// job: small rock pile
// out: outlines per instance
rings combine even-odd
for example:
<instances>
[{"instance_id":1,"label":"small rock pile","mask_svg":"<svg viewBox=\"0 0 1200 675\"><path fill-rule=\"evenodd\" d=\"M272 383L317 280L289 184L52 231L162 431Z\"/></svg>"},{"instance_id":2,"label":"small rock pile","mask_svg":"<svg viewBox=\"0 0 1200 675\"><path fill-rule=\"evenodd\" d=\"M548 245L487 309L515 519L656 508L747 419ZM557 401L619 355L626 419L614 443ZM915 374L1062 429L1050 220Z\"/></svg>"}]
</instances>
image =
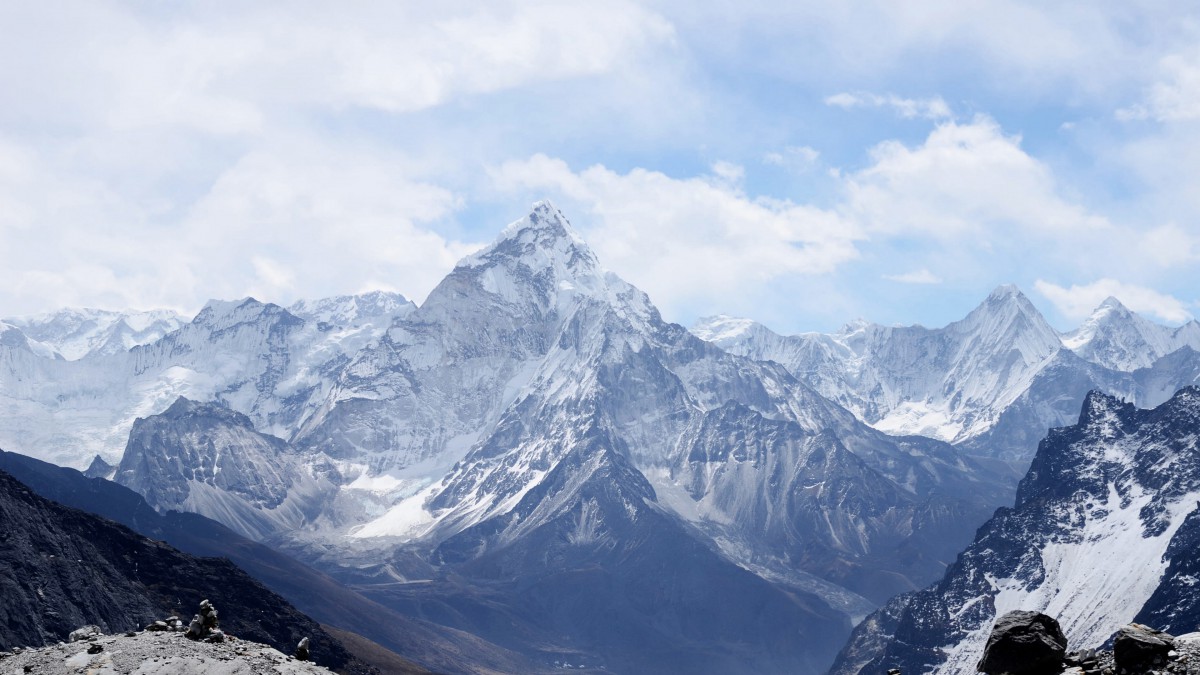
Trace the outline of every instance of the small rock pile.
<instances>
[{"instance_id":1,"label":"small rock pile","mask_svg":"<svg viewBox=\"0 0 1200 675\"><path fill-rule=\"evenodd\" d=\"M164 620L157 620L145 626L145 631L156 632L181 632L185 629L181 620L176 616L171 616Z\"/></svg>"},{"instance_id":2,"label":"small rock pile","mask_svg":"<svg viewBox=\"0 0 1200 675\"><path fill-rule=\"evenodd\" d=\"M224 642L225 634L219 629L218 612L206 598L200 604L199 614L195 615L185 634L189 638L195 640L202 640L208 642Z\"/></svg>"}]
</instances>

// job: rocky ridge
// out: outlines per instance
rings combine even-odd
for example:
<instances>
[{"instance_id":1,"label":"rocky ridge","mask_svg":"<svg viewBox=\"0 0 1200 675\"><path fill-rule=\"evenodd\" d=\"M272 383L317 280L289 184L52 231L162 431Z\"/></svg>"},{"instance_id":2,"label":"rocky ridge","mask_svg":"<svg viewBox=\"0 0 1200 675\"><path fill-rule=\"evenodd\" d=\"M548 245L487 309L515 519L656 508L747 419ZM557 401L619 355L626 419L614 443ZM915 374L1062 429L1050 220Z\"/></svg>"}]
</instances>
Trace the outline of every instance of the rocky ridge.
<instances>
[{"instance_id":1,"label":"rocky ridge","mask_svg":"<svg viewBox=\"0 0 1200 675\"><path fill-rule=\"evenodd\" d=\"M225 621L226 630L240 637L289 649L302 637L311 636L316 643L320 661L349 673L372 673L373 669L353 656L323 628L226 560L193 557L139 535L115 523L41 498L5 472L0 471L0 598L0 648L47 645L59 641L81 625L96 625L100 631L114 633L140 628L167 614L179 615L206 597L232 611Z\"/></svg>"},{"instance_id":2,"label":"rocky ridge","mask_svg":"<svg viewBox=\"0 0 1200 675\"><path fill-rule=\"evenodd\" d=\"M1081 327L1065 334L1055 331L1016 286L1001 286L965 318L939 329L916 326L885 326L859 321L833 334L810 333L782 336L751 320L719 316L700 320L691 328L695 334L737 354L780 363L828 397L844 405L863 421L889 433L917 434L945 440L971 452L1016 459L1029 459L1047 429L1070 424L1085 392L1096 389L1125 397L1143 407L1153 407L1168 399L1177 389L1200 381L1200 365L1194 355L1200 350L1200 323L1193 321L1178 327L1160 326L1128 310L1115 298L1107 298Z\"/></svg>"},{"instance_id":3,"label":"rocky ridge","mask_svg":"<svg viewBox=\"0 0 1200 675\"><path fill-rule=\"evenodd\" d=\"M898 596L861 624L841 653L832 673L866 673L889 664L907 671L948 675L966 670L979 660L995 618L1017 608L1055 615L1070 642L1080 648L1098 648L1124 625L1134 622L1187 632L1200 625L1200 607L1194 599L1196 536L1200 498L1200 389L1189 387L1150 411L1097 392L1090 392L1075 426L1051 430L1019 487L1015 506L1001 509L979 529L975 541L962 552L940 582L920 592Z\"/></svg>"}]
</instances>

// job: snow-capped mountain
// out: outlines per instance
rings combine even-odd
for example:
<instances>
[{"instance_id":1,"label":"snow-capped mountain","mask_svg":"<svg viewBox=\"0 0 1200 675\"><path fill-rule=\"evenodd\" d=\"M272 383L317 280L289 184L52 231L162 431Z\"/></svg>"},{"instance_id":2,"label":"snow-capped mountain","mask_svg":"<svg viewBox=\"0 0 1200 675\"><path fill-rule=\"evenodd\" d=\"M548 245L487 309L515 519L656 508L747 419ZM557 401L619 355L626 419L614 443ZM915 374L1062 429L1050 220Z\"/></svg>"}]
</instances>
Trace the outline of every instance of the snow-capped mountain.
<instances>
[{"instance_id":1,"label":"snow-capped mountain","mask_svg":"<svg viewBox=\"0 0 1200 675\"><path fill-rule=\"evenodd\" d=\"M1159 326L1131 312L1111 297L1077 330L1063 335L1055 331L1017 288L1002 285L964 319L942 328L888 327L862 322L851 323L837 333L781 336L750 320L719 317L701 320L692 329L695 334L733 352L757 359L779 362L828 397L842 404L871 426L890 433L915 434L941 439L973 452L1020 459L1030 457L1047 429L1069 423L1088 389L1100 389L1125 396L1144 406L1158 405L1179 388L1197 381L1200 371L1177 368L1187 350L1200 350L1200 325L1194 321L1177 328ZM1175 354L1172 366L1162 361Z\"/></svg>"},{"instance_id":2,"label":"snow-capped mountain","mask_svg":"<svg viewBox=\"0 0 1200 675\"><path fill-rule=\"evenodd\" d=\"M133 347L151 343L182 326L187 321L177 313L170 310L157 310L138 312L120 312L91 309L64 309L55 312L27 317L8 318L3 321L18 328L30 339L40 343L67 360L76 360L92 354L113 354L127 351Z\"/></svg>"},{"instance_id":3,"label":"snow-capped mountain","mask_svg":"<svg viewBox=\"0 0 1200 675\"><path fill-rule=\"evenodd\" d=\"M1156 409L1144 410L1096 391L1087 396L1077 425L1053 430L1043 441L1018 491L1015 507L998 510L939 583L923 591L899 597L859 627L833 673L865 673L898 666L906 672L961 673L975 668L995 618L1015 609L1041 611L1057 618L1073 649L1098 647L1123 625L1135 620L1191 631L1200 616L1193 592L1200 493L1200 388L1185 388Z\"/></svg>"},{"instance_id":4,"label":"snow-capped mountain","mask_svg":"<svg viewBox=\"0 0 1200 675\"><path fill-rule=\"evenodd\" d=\"M1129 310L1115 298L1109 296L1078 329L1062 336L1064 345L1086 360L1113 370L1127 372L1150 367L1160 358L1185 347L1200 350L1200 324L1194 320L1178 327L1167 327L1152 322Z\"/></svg>"},{"instance_id":5,"label":"snow-capped mountain","mask_svg":"<svg viewBox=\"0 0 1200 675\"><path fill-rule=\"evenodd\" d=\"M192 321L152 343L122 353L65 361L14 346L7 383L24 390L0 388L0 444L82 468L97 455L112 464L123 454L117 476L160 508L193 508L257 539L269 540L356 584L382 603L426 616L432 603L446 624L548 663L577 658L630 671L820 672L854 620L894 593L931 582L1010 489L1008 476L933 439L892 437L867 426L780 366L734 355L662 320L647 295L605 270L558 210L543 202L482 251L462 261L418 308L397 297L377 295L299 303L288 309L251 299L210 303Z\"/></svg>"},{"instance_id":6,"label":"snow-capped mountain","mask_svg":"<svg viewBox=\"0 0 1200 675\"><path fill-rule=\"evenodd\" d=\"M415 306L397 294L375 293L296 303L296 315L279 306L248 298L238 301L211 301L190 321L158 339L125 351L95 351L75 361L64 360L53 348L29 338L18 327L0 323L0 445L63 465L83 468L97 456L113 465L121 459L134 420L166 410L180 395L196 401L218 401L251 417L258 429L289 438L299 422L312 414L332 387L336 375L354 355L378 339L397 319L411 312Z\"/></svg>"},{"instance_id":7,"label":"snow-capped mountain","mask_svg":"<svg viewBox=\"0 0 1200 675\"><path fill-rule=\"evenodd\" d=\"M297 456L283 439L257 432L248 417L213 403L197 403L181 397L162 414L136 421L114 480L143 495L150 505L161 511L182 510L209 516L247 537L260 540L275 532L301 529L320 514L336 485L316 467ZM332 467L325 467L326 473L337 473Z\"/></svg>"}]
</instances>

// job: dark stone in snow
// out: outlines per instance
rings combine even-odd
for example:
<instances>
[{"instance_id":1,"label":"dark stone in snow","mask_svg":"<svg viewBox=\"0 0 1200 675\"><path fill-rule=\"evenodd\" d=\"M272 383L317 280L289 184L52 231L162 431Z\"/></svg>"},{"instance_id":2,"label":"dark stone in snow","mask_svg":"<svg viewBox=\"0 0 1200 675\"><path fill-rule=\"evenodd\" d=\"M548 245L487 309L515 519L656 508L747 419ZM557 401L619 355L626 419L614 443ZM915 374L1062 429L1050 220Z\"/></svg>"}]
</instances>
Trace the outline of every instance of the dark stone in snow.
<instances>
[{"instance_id":1,"label":"dark stone in snow","mask_svg":"<svg viewBox=\"0 0 1200 675\"><path fill-rule=\"evenodd\" d=\"M989 675L1023 675L1056 674L1060 672L1066 649L1067 640L1057 621L1052 617L1036 612L1018 610L1007 613L997 620L985 648L984 654L978 666L978 670Z\"/></svg>"},{"instance_id":2,"label":"dark stone in snow","mask_svg":"<svg viewBox=\"0 0 1200 675\"><path fill-rule=\"evenodd\" d=\"M1114 659L1118 667L1133 672L1142 672L1154 666L1166 663L1169 652L1174 648L1174 636L1141 624L1133 623L1122 628L1118 633L1114 643Z\"/></svg>"}]
</instances>

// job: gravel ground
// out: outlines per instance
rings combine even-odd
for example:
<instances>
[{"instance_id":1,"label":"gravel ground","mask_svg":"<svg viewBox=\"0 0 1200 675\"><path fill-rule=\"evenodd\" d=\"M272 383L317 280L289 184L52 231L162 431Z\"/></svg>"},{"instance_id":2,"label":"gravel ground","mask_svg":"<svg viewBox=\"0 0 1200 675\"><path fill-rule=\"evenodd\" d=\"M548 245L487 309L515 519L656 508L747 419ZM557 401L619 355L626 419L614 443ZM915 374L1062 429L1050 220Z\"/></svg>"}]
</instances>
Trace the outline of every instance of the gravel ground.
<instances>
[{"instance_id":1,"label":"gravel ground","mask_svg":"<svg viewBox=\"0 0 1200 675\"><path fill-rule=\"evenodd\" d=\"M55 645L13 654L0 652L0 675L146 675L193 675L328 674L332 672L322 667L296 660L262 644L230 638L225 642L214 644L193 641L176 632L141 632L130 636L99 636L93 640Z\"/></svg>"}]
</instances>

